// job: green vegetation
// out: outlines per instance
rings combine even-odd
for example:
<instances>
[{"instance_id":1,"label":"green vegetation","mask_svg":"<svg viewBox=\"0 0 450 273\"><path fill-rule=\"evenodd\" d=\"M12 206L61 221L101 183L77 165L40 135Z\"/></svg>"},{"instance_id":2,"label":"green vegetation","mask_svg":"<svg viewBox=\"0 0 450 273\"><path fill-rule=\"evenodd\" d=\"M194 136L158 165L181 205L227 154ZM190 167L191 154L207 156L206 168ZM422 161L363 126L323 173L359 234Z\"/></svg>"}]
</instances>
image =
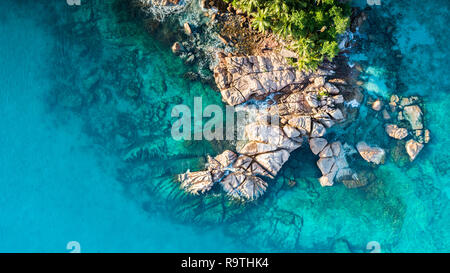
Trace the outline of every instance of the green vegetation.
<instances>
[{"instance_id":1,"label":"green vegetation","mask_svg":"<svg viewBox=\"0 0 450 273\"><path fill-rule=\"evenodd\" d=\"M332 60L339 52L337 41L337 35L344 33L349 23L350 8L348 4L342 3L338 0L223 0L231 3L235 8L247 12L251 17L251 24L253 28L263 33L271 31L285 40L290 43L289 48L297 53L299 58L292 61L301 69L315 69L326 58Z\"/></svg>"},{"instance_id":2,"label":"green vegetation","mask_svg":"<svg viewBox=\"0 0 450 273\"><path fill-rule=\"evenodd\" d=\"M329 94L326 89L322 88L319 93L318 96L319 99L321 99L326 96L329 96Z\"/></svg>"}]
</instances>

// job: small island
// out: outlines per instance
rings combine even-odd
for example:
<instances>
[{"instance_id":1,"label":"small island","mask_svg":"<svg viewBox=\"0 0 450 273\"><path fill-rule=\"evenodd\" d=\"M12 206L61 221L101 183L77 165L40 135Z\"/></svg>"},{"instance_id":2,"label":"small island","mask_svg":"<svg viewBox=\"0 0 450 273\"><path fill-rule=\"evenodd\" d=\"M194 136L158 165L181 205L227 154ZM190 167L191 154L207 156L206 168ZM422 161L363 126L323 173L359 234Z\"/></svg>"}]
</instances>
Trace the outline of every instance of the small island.
<instances>
[{"instance_id":1,"label":"small island","mask_svg":"<svg viewBox=\"0 0 450 273\"><path fill-rule=\"evenodd\" d=\"M233 199L244 201L254 200L261 196L269 185L264 178L273 179L289 159L291 153L307 142L313 154L319 157L317 165L322 174L319 181L323 187L341 183L350 188L365 186L368 180L367 173L352 169L346 157L359 153L361 159L375 165L385 163L386 152L383 148L361 141L354 146L338 141L328 141L325 136L327 131L335 126L343 127L356 118L358 109L364 98L358 86L358 68L350 64L345 53L351 49L359 27L367 18L363 10L350 7L348 1L329 0L317 1L216 0L212 1L203 0L198 8L207 20L201 20L195 27L181 16L186 41L176 41L171 50L190 64L195 60L206 65L198 71L208 69L213 71L213 81L224 102L241 110L257 105L256 118L247 122L244 129L245 141L238 141L234 151L228 150L214 157L209 156L204 170L179 174L178 180L185 191L193 194L206 193L217 183ZM386 124L386 133L393 138L402 139L408 136L411 130L416 135L406 143L406 150L412 162L429 138L429 130L424 130L421 121L421 110L414 98L404 98L400 104L403 111L397 112L396 105L399 101L399 97L390 99L390 113L382 107L386 104L380 100L373 102L372 110L377 111L383 110L383 116L398 115L398 121L407 120L410 124L409 128L400 128L395 124ZM164 21L168 15L181 13L194 4L187 1L141 0L143 10L159 21ZM195 80L203 77L196 75L189 75ZM216 48L217 42L221 43L222 49Z\"/></svg>"}]
</instances>

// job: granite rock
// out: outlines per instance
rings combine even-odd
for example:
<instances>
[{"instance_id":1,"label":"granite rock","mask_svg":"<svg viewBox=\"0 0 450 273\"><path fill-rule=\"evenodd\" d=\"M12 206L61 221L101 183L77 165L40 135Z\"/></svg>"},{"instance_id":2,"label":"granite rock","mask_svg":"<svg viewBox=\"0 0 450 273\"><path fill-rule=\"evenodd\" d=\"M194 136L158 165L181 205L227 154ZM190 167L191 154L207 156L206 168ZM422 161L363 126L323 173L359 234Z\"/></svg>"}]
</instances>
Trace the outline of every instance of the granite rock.
<instances>
[{"instance_id":1,"label":"granite rock","mask_svg":"<svg viewBox=\"0 0 450 273\"><path fill-rule=\"evenodd\" d=\"M268 185L259 177L274 178L288 160L291 152L300 147L304 138L308 138L312 152L320 156L318 166L323 175L319 181L324 186L330 186L336 181L351 179L354 175L346 159L346 151L339 142L328 144L323 137L326 133L327 129L345 120L346 116L344 101L344 96L338 87L328 81L334 73L330 67L320 68L313 72L301 72L290 66L282 56L273 54L262 56L237 56L218 54L219 62L214 69L214 77L224 102L241 110L251 112L253 117L249 123L242 126L244 139L239 141L237 147L237 154L226 156L228 165L216 163L221 155L208 159L207 173L201 171L192 178L188 175L183 176L185 189L190 192L199 192L204 185L204 191L211 189L211 183L220 183L229 196L242 200L254 200L263 194ZM265 105L260 109L251 109L252 105ZM197 187L189 186L200 180ZM273 118L279 121L274 123Z\"/></svg>"},{"instance_id":2,"label":"granite rock","mask_svg":"<svg viewBox=\"0 0 450 273\"><path fill-rule=\"evenodd\" d=\"M357 143L356 147L360 155L368 162L374 163L377 164L384 164L385 159L386 155L385 151L381 148L376 146L372 146L362 141L358 143Z\"/></svg>"},{"instance_id":3,"label":"granite rock","mask_svg":"<svg viewBox=\"0 0 450 273\"><path fill-rule=\"evenodd\" d=\"M410 160L411 161L413 161L424 147L424 145L412 139L408 141L407 141L405 146L408 156L409 154Z\"/></svg>"},{"instance_id":4,"label":"granite rock","mask_svg":"<svg viewBox=\"0 0 450 273\"><path fill-rule=\"evenodd\" d=\"M423 129L422 117L423 115L421 108L417 105L410 105L403 108L403 115L405 119L409 121L413 130Z\"/></svg>"},{"instance_id":5,"label":"granite rock","mask_svg":"<svg viewBox=\"0 0 450 273\"><path fill-rule=\"evenodd\" d=\"M385 130L387 134L391 137L395 139L403 139L408 136L408 132L406 128L399 128L397 125L393 124L388 124L385 126Z\"/></svg>"}]
</instances>

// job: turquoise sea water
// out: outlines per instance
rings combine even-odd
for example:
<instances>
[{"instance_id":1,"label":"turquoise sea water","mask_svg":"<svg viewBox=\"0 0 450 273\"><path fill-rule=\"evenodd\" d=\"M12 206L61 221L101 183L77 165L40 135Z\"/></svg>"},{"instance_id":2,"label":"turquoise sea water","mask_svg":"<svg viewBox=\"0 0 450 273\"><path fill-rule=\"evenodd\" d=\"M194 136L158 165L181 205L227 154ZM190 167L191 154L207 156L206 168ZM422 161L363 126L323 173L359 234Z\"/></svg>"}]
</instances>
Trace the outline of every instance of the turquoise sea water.
<instances>
[{"instance_id":1,"label":"turquoise sea water","mask_svg":"<svg viewBox=\"0 0 450 273\"><path fill-rule=\"evenodd\" d=\"M221 231L201 232L194 227L176 224L159 215L147 213L124 191L123 186L114 178L114 161L83 132L83 121L75 115L61 117L47 106L48 93L53 83L49 73L53 70L59 70L68 77L77 77L63 67L64 59L57 66L51 60L63 34L53 33L52 25L57 17L53 5L66 8L63 0L45 5L34 5L30 2L22 4L16 1L2 1L0 23L1 76L0 81L0 122L1 126L0 147L0 208L0 252L70 252L66 248L68 241L79 241L82 252L113 252L224 251L237 250L229 239L224 238Z\"/></svg>"},{"instance_id":2,"label":"turquoise sea water","mask_svg":"<svg viewBox=\"0 0 450 273\"><path fill-rule=\"evenodd\" d=\"M369 12L369 21L361 30L362 40L350 57L365 69L361 76L366 97L387 97L391 94L423 96L426 124L432 133L432 140L413 163L398 165L388 158L386 164L372 171L377 179L365 188L349 190L341 185L322 189L316 179L320 175L315 163L316 159L306 147L295 152L262 200L244 206L227 201L219 191L205 197L185 196L173 181L173 176L188 169L200 169L207 154L215 155L228 147L226 142L176 142L170 138L171 106L181 103L192 105L194 96L202 96L204 104L222 104L220 97L208 84L184 79L183 75L192 69L171 53L169 44L159 41L144 29L140 20L135 19L127 1L83 1L81 6L69 6L62 0L36 2L4 0L0 4L0 152L0 252L70 252L65 247L70 240L80 242L82 252L273 251L309 251L368 252L366 246L369 241L378 241L382 252L448 252L450 248L449 181L448 177L450 145L447 109L450 105L448 67L448 1L386 1ZM385 136L379 117L364 104L357 122L333 137L352 143L365 139L388 149L396 145ZM295 188L286 186L288 180L296 180Z\"/></svg>"}]
</instances>

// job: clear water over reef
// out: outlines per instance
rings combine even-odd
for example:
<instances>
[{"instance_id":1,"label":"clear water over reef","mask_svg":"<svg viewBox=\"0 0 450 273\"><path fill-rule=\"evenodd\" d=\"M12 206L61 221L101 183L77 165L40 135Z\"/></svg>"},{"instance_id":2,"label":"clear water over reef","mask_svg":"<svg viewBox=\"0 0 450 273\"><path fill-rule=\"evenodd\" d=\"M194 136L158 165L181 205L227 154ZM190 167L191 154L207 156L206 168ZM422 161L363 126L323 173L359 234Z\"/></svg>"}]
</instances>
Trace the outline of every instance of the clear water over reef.
<instances>
[{"instance_id":1,"label":"clear water over reef","mask_svg":"<svg viewBox=\"0 0 450 273\"><path fill-rule=\"evenodd\" d=\"M375 176L374 181L364 188L348 189L341 185L323 189L316 179L321 175L307 146L296 151L275 180L269 182L270 189L263 198L251 204L243 205L230 201L218 191L202 197L184 195L172 178L187 169L201 169L207 154L215 155L229 147L229 143L200 141L178 142L170 138L171 108L180 103L192 105L194 96L201 96L204 104L222 104L220 95L207 84L184 78L192 68L173 55L169 44L159 41L133 16L134 12L127 1L82 1L82 6L68 6L64 0L40 1L19 1L5 0L0 3L0 121L2 132L0 136L0 251L18 251L65 252L68 241L79 241L82 252L139 251L149 252L208 251L310 251L367 252L366 246L369 241L378 241L383 252L450 251L449 182L449 120L446 111L450 105L448 67L448 1L383 1L368 12L370 18L361 29L361 41L349 57L364 68L361 78L366 98L389 98L390 94L421 96L424 101L425 121L432 134L432 140L414 162L394 162L389 155L386 164L374 169L361 163L361 168L368 168ZM362 139L391 151L396 145L384 132L382 117L363 104L357 122L346 128L334 132L328 137L354 144Z\"/></svg>"}]
</instances>

